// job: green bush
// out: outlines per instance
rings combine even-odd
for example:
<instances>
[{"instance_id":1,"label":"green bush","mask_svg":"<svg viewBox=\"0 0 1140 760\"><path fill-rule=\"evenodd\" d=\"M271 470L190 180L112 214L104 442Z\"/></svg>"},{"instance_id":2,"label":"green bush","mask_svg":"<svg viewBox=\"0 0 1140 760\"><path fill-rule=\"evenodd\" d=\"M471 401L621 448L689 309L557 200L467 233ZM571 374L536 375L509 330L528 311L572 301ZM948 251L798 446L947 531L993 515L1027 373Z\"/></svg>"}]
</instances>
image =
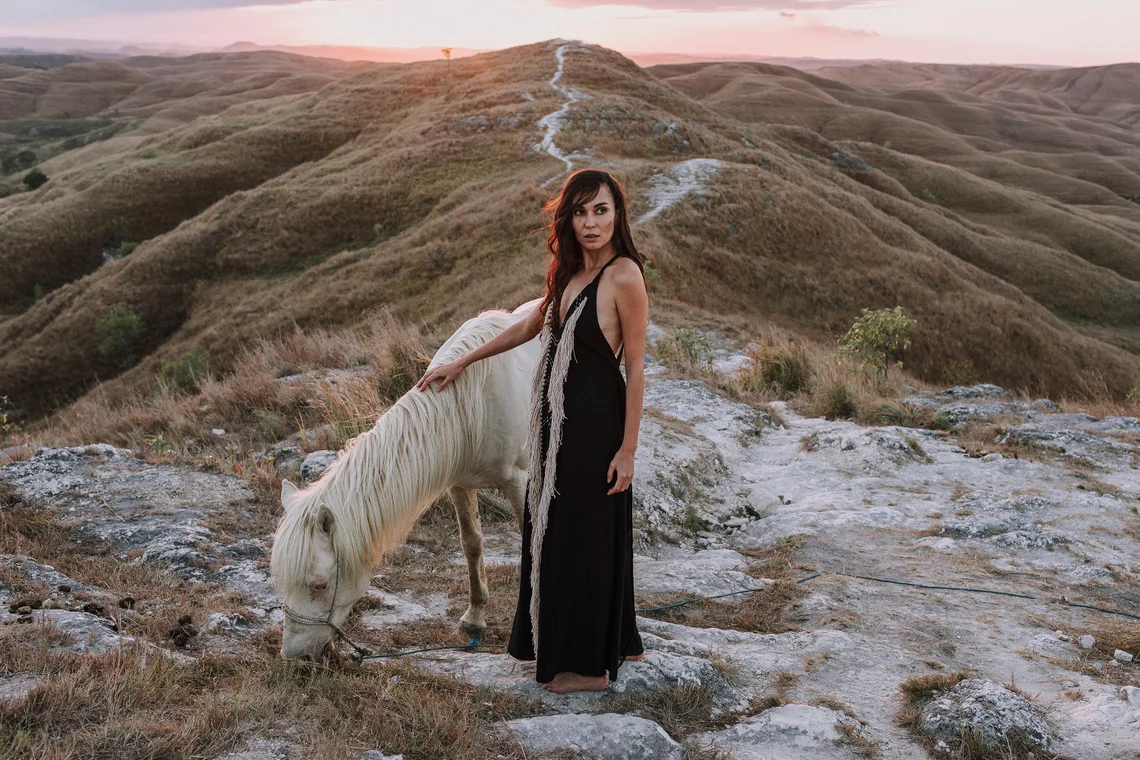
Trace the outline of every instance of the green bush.
<instances>
[{"instance_id":1,"label":"green bush","mask_svg":"<svg viewBox=\"0 0 1140 760\"><path fill-rule=\"evenodd\" d=\"M118 252L121 257L124 257L130 254L137 249L140 244L136 242L123 242L119 247Z\"/></svg>"},{"instance_id":2,"label":"green bush","mask_svg":"<svg viewBox=\"0 0 1140 760\"><path fill-rule=\"evenodd\" d=\"M31 190L35 190L48 182L48 178L40 168L34 168L23 179L23 183Z\"/></svg>"},{"instance_id":3,"label":"green bush","mask_svg":"<svg viewBox=\"0 0 1140 760\"><path fill-rule=\"evenodd\" d=\"M174 390L190 392L198 390L200 382L208 375L208 366L207 357L200 346L196 346L192 350L181 355L176 361L163 361L161 366L160 383L167 388Z\"/></svg>"},{"instance_id":4,"label":"green bush","mask_svg":"<svg viewBox=\"0 0 1140 760\"><path fill-rule=\"evenodd\" d=\"M911 340L904 335L916 326L916 321L906 316L900 305L890 309L869 310L865 308L846 334L839 339L841 350L844 354L873 366L885 377L888 373L889 361L891 352L904 350L910 346Z\"/></svg>"},{"instance_id":5,"label":"green bush","mask_svg":"<svg viewBox=\"0 0 1140 760\"><path fill-rule=\"evenodd\" d=\"M666 339L657 343L655 347L657 358L665 364L686 372L701 371L712 371L713 345L709 338L695 328L679 328Z\"/></svg>"},{"instance_id":6,"label":"green bush","mask_svg":"<svg viewBox=\"0 0 1140 760\"><path fill-rule=\"evenodd\" d=\"M1139 379L1127 395L1127 400L1136 403L1140 403L1140 381Z\"/></svg>"},{"instance_id":7,"label":"green bush","mask_svg":"<svg viewBox=\"0 0 1140 760\"><path fill-rule=\"evenodd\" d=\"M33 150L24 149L17 152L4 154L0 161L0 169L5 175L28 169L34 166L37 160L37 155Z\"/></svg>"},{"instance_id":8,"label":"green bush","mask_svg":"<svg viewBox=\"0 0 1140 760\"><path fill-rule=\"evenodd\" d=\"M122 366L128 366L134 362L129 352L145 332L145 323L136 313L124 304L118 304L108 309L96 322L95 329L100 339L94 350L97 355L106 357L123 356Z\"/></svg>"}]
</instances>

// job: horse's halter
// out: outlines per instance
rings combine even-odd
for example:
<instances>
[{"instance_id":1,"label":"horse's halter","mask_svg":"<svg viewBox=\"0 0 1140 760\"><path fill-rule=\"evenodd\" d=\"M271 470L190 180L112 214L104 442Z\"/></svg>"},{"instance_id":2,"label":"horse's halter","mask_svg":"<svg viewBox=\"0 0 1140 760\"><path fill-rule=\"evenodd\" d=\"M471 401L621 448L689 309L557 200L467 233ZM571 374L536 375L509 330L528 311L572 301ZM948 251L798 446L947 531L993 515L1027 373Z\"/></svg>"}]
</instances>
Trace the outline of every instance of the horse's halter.
<instances>
[{"instance_id":1,"label":"horse's halter","mask_svg":"<svg viewBox=\"0 0 1140 760\"><path fill-rule=\"evenodd\" d=\"M352 642L339 626L332 622L332 617L335 611L341 576L339 558L336 548L335 542L333 542L333 549L336 572L331 604L329 611L325 617L321 618L304 615L290 608L283 598L282 601L282 609L286 618L295 623L312 626L327 626L351 644Z\"/></svg>"}]
</instances>

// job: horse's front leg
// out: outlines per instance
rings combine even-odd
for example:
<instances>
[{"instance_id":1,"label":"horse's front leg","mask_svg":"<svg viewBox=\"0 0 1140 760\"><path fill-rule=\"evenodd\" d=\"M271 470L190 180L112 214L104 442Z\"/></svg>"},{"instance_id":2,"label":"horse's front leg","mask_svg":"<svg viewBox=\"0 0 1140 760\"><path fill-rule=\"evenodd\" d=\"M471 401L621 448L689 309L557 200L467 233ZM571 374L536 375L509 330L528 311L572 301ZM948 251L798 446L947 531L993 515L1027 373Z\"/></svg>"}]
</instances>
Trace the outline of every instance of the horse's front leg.
<instances>
[{"instance_id":1,"label":"horse's front leg","mask_svg":"<svg viewBox=\"0 0 1140 760\"><path fill-rule=\"evenodd\" d=\"M483 563L483 537L477 503L476 490L456 486L449 489L449 494L455 508L460 534L462 548L466 559L469 575L469 606L460 620L460 626L465 634L476 638L481 637L486 627L485 612L489 594Z\"/></svg>"}]
</instances>

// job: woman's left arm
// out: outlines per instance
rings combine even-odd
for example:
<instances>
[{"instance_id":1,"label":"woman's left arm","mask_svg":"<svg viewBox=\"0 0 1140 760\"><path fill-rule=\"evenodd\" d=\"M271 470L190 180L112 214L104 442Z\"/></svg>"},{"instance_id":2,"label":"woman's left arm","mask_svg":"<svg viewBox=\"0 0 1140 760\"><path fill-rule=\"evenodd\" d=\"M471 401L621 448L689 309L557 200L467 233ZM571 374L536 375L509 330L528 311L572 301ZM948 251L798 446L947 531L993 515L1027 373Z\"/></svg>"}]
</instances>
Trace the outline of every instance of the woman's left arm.
<instances>
[{"instance_id":1,"label":"woman's left arm","mask_svg":"<svg viewBox=\"0 0 1140 760\"><path fill-rule=\"evenodd\" d=\"M607 482L616 481L607 493L612 494L621 492L630 487L633 477L634 461L642 412L645 385L644 366L646 335L648 320L648 299L643 276L634 267L623 267L615 273L616 301L624 348L624 358L626 370L626 407L625 424L622 444L611 463L607 475Z\"/></svg>"}]
</instances>

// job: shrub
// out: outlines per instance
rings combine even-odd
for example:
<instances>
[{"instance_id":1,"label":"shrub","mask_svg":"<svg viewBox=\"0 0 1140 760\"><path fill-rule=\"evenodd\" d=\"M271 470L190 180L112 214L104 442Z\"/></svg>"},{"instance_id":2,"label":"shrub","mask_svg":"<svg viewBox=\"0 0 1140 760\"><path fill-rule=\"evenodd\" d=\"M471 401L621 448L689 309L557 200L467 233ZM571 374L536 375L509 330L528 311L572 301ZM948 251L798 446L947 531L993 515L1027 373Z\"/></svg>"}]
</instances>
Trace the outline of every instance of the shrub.
<instances>
[{"instance_id":1,"label":"shrub","mask_svg":"<svg viewBox=\"0 0 1140 760\"><path fill-rule=\"evenodd\" d=\"M200 345L190 351L183 354L175 361L162 361L159 383L171 390L184 391L197 391L201 380L207 376L208 369L207 358Z\"/></svg>"},{"instance_id":2,"label":"shrub","mask_svg":"<svg viewBox=\"0 0 1140 760\"><path fill-rule=\"evenodd\" d=\"M848 383L839 380L827 389L825 395L825 407L822 415L829 419L849 419L857 416L858 406L855 389Z\"/></svg>"},{"instance_id":3,"label":"shrub","mask_svg":"<svg viewBox=\"0 0 1140 760\"><path fill-rule=\"evenodd\" d=\"M1140 404L1140 381L1139 379L1127 395L1127 400L1134 403Z\"/></svg>"},{"instance_id":4,"label":"shrub","mask_svg":"<svg viewBox=\"0 0 1140 760\"><path fill-rule=\"evenodd\" d=\"M11 412L8 408L11 400L6 396L0 396L0 434L7 436L22 432L21 426L10 417Z\"/></svg>"},{"instance_id":5,"label":"shrub","mask_svg":"<svg viewBox=\"0 0 1140 760\"><path fill-rule=\"evenodd\" d=\"M124 355L123 364L128 365L132 363L132 358L129 354L130 349L141 337L145 330L145 324L137 314L124 304L118 304L108 309L96 322L95 329L100 339L94 350L97 355L107 357Z\"/></svg>"},{"instance_id":6,"label":"shrub","mask_svg":"<svg viewBox=\"0 0 1140 760\"><path fill-rule=\"evenodd\" d=\"M911 340L904 335L916 326L916 321L906 316L900 305L890 309L869 310L865 308L849 330L839 341L843 353L873 366L885 377L888 371L890 355L892 351L904 350L910 346Z\"/></svg>"},{"instance_id":7,"label":"shrub","mask_svg":"<svg viewBox=\"0 0 1140 760\"><path fill-rule=\"evenodd\" d=\"M130 254L136 250L140 244L137 242L124 242L119 246L118 253L120 257L124 257Z\"/></svg>"},{"instance_id":8,"label":"shrub","mask_svg":"<svg viewBox=\"0 0 1140 760\"><path fill-rule=\"evenodd\" d=\"M749 391L765 391L780 399L786 399L807 389L812 376L811 363L805 351L793 343L784 348L765 342L750 352L751 368L746 377L746 386Z\"/></svg>"},{"instance_id":9,"label":"shrub","mask_svg":"<svg viewBox=\"0 0 1140 760\"><path fill-rule=\"evenodd\" d=\"M0 162L0 170L6 175L31 168L36 163L37 157L36 153L30 150L25 149L18 152L4 155Z\"/></svg>"},{"instance_id":10,"label":"shrub","mask_svg":"<svg viewBox=\"0 0 1140 760\"><path fill-rule=\"evenodd\" d=\"M23 179L24 184L31 190L37 189L48 182L48 177L38 167L30 171Z\"/></svg>"},{"instance_id":11,"label":"shrub","mask_svg":"<svg viewBox=\"0 0 1140 760\"><path fill-rule=\"evenodd\" d=\"M668 365L685 372L712 372L713 344L707 336L693 328L679 328L668 338L658 343L655 348L658 359Z\"/></svg>"}]
</instances>

